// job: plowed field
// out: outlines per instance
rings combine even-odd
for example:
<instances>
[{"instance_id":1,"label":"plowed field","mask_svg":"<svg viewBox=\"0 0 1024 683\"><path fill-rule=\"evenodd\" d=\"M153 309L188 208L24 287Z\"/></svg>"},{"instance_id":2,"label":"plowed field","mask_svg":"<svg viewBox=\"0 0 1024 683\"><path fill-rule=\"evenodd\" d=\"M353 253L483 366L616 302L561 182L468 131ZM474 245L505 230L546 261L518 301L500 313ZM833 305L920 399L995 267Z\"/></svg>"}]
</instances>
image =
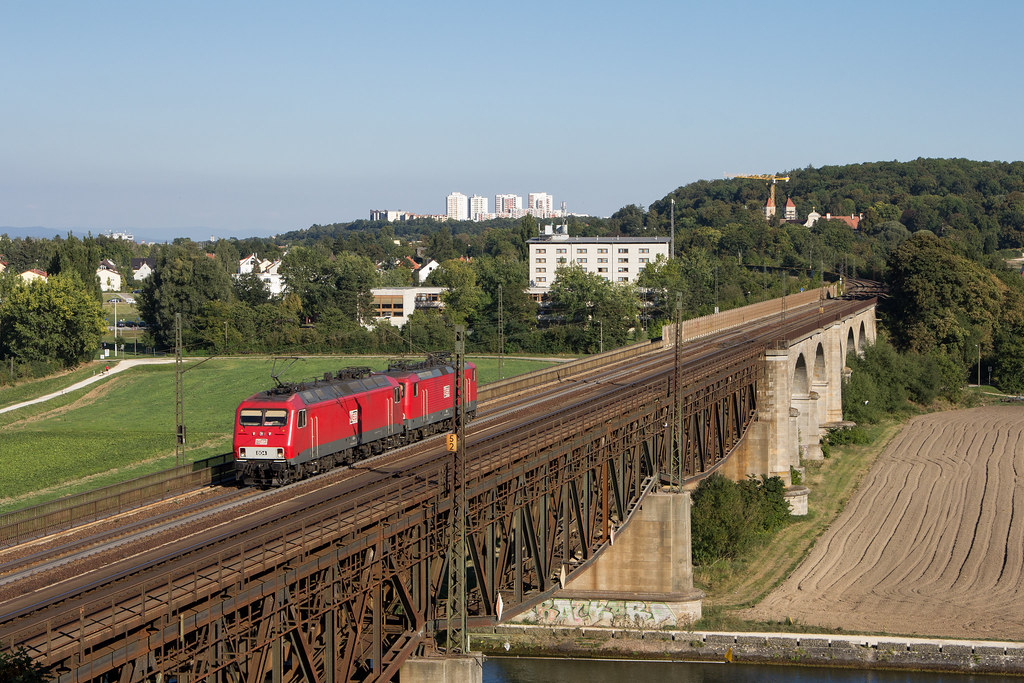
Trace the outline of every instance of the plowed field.
<instances>
[{"instance_id":1,"label":"plowed field","mask_svg":"<svg viewBox=\"0 0 1024 683\"><path fill-rule=\"evenodd\" d=\"M837 521L826 532L792 575L747 615L753 618L778 620L790 617L804 624L858 631L973 638L1024 640L1024 407L998 406L920 416L911 420L882 453Z\"/></svg>"}]
</instances>

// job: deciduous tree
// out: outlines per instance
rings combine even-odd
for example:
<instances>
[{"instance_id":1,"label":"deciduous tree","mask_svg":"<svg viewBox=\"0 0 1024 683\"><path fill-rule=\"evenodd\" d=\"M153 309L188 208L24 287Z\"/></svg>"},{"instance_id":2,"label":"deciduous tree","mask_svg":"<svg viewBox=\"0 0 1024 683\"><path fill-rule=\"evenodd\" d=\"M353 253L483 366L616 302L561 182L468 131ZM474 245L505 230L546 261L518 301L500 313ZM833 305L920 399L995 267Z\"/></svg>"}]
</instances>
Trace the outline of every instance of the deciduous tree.
<instances>
[{"instance_id":1,"label":"deciduous tree","mask_svg":"<svg viewBox=\"0 0 1024 683\"><path fill-rule=\"evenodd\" d=\"M0 304L0 355L14 358L20 363L55 363L64 368L72 367L89 359L97 350L105 328L100 304L79 281L77 275L73 273L53 277L44 282L39 281L13 288Z\"/></svg>"}]
</instances>

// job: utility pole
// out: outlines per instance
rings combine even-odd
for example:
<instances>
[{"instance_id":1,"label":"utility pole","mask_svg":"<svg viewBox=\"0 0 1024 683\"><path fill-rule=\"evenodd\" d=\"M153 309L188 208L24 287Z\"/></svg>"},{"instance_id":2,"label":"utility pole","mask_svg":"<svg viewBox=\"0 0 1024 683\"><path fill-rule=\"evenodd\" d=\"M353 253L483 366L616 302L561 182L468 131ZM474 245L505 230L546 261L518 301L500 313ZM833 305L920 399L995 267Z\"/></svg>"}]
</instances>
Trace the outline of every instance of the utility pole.
<instances>
[{"instance_id":1,"label":"utility pole","mask_svg":"<svg viewBox=\"0 0 1024 683\"><path fill-rule=\"evenodd\" d=\"M183 365L183 349L181 329L181 313L175 313L175 352L176 424L176 465L185 465L186 428L184 417L183 379L184 373L201 365L211 359L217 357L217 354L209 356L185 369Z\"/></svg>"},{"instance_id":2,"label":"utility pole","mask_svg":"<svg viewBox=\"0 0 1024 683\"><path fill-rule=\"evenodd\" d=\"M504 335L503 312L503 288L499 282L498 289L498 342L499 364L499 379L504 379Z\"/></svg>"},{"instance_id":3,"label":"utility pole","mask_svg":"<svg viewBox=\"0 0 1024 683\"><path fill-rule=\"evenodd\" d=\"M447 619L446 649L448 654L466 654L470 651L467 626L468 612L466 593L466 482L464 443L465 346L465 325L455 325L455 368L456 372L453 421L454 443L449 435L448 448L452 453L452 460L449 469L450 513L449 528Z\"/></svg>"},{"instance_id":4,"label":"utility pole","mask_svg":"<svg viewBox=\"0 0 1024 683\"><path fill-rule=\"evenodd\" d=\"M682 336L681 332L682 312L682 294L677 292L675 314L675 331L673 382L671 401L672 408L671 415L673 430L673 443L671 450L675 455L677 462L677 486L682 492L683 468L682 425L681 392L681 350ZM672 463L668 463L671 470Z\"/></svg>"},{"instance_id":5,"label":"utility pole","mask_svg":"<svg viewBox=\"0 0 1024 683\"><path fill-rule=\"evenodd\" d=\"M186 433L184 421L183 392L183 371L181 325L181 313L175 313L175 351L176 385L176 465L183 465L185 454L185 437Z\"/></svg>"},{"instance_id":6,"label":"utility pole","mask_svg":"<svg viewBox=\"0 0 1024 683\"><path fill-rule=\"evenodd\" d=\"M603 321L599 321L599 352L603 354Z\"/></svg>"},{"instance_id":7,"label":"utility pole","mask_svg":"<svg viewBox=\"0 0 1024 683\"><path fill-rule=\"evenodd\" d=\"M118 331L117 322L117 300L113 301L114 309L113 331L114 345L114 356L116 359L118 350L117 347L117 329Z\"/></svg>"},{"instance_id":8,"label":"utility pole","mask_svg":"<svg viewBox=\"0 0 1024 683\"><path fill-rule=\"evenodd\" d=\"M714 313L718 314L719 310L719 298L718 275L718 271L719 265L716 261L715 268L715 300Z\"/></svg>"},{"instance_id":9,"label":"utility pole","mask_svg":"<svg viewBox=\"0 0 1024 683\"><path fill-rule=\"evenodd\" d=\"M674 258L674 209L675 201L673 197L670 201L670 248L669 259Z\"/></svg>"}]
</instances>

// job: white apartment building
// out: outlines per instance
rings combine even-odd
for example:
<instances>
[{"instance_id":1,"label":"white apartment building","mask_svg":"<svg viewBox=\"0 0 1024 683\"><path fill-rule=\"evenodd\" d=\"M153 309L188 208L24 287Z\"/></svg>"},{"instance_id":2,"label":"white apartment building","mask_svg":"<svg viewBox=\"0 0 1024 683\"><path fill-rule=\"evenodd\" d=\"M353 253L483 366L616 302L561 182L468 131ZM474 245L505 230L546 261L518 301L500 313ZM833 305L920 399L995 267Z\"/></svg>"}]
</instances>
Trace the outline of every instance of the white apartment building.
<instances>
[{"instance_id":1,"label":"white apartment building","mask_svg":"<svg viewBox=\"0 0 1024 683\"><path fill-rule=\"evenodd\" d=\"M558 268L575 264L587 271L614 283L634 283L643 269L660 255L668 259L670 237L568 237L563 225L558 232L547 232L542 236L528 240L529 254L530 287L542 289L550 288L557 276Z\"/></svg>"},{"instance_id":2,"label":"white apartment building","mask_svg":"<svg viewBox=\"0 0 1024 683\"><path fill-rule=\"evenodd\" d=\"M371 289L371 295L373 299L374 319L378 321L387 320L395 327L402 328L405 323L415 310L444 308L440 298L447 288L439 287L388 287Z\"/></svg>"},{"instance_id":3,"label":"white apartment building","mask_svg":"<svg viewBox=\"0 0 1024 683\"><path fill-rule=\"evenodd\" d=\"M545 218L552 217L553 213L553 199L552 195L545 193L529 193L527 211L537 217Z\"/></svg>"},{"instance_id":4,"label":"white apartment building","mask_svg":"<svg viewBox=\"0 0 1024 683\"><path fill-rule=\"evenodd\" d=\"M469 216L471 220L485 220L488 214L488 200L486 197L478 195L473 195L469 200Z\"/></svg>"},{"instance_id":5,"label":"white apartment building","mask_svg":"<svg viewBox=\"0 0 1024 683\"><path fill-rule=\"evenodd\" d=\"M468 220L468 196L458 192L453 192L447 196L447 211L446 215L448 220Z\"/></svg>"},{"instance_id":6,"label":"white apartment building","mask_svg":"<svg viewBox=\"0 0 1024 683\"><path fill-rule=\"evenodd\" d=\"M520 217L523 207L523 201L522 196L511 194L499 194L495 196L495 214L499 216Z\"/></svg>"},{"instance_id":7,"label":"white apartment building","mask_svg":"<svg viewBox=\"0 0 1024 683\"><path fill-rule=\"evenodd\" d=\"M388 222L405 221L410 220L410 215L408 212L399 210L371 210L369 213L369 220L374 221L384 221Z\"/></svg>"}]
</instances>

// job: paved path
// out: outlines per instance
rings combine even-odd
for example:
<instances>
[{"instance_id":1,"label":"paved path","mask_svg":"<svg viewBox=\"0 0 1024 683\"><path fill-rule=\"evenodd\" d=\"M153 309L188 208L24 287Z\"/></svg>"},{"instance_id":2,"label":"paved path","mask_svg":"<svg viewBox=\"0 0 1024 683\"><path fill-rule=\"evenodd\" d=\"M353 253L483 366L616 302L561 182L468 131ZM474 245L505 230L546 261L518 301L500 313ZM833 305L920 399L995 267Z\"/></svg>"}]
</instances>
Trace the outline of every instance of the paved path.
<instances>
[{"instance_id":1,"label":"paved path","mask_svg":"<svg viewBox=\"0 0 1024 683\"><path fill-rule=\"evenodd\" d=\"M173 363L175 359L131 359L133 360L118 361L106 372L101 372L58 391L34 399L9 406L0 408L0 414L31 405L41 403L66 394L107 378L116 373L122 372L137 365Z\"/></svg>"}]
</instances>

